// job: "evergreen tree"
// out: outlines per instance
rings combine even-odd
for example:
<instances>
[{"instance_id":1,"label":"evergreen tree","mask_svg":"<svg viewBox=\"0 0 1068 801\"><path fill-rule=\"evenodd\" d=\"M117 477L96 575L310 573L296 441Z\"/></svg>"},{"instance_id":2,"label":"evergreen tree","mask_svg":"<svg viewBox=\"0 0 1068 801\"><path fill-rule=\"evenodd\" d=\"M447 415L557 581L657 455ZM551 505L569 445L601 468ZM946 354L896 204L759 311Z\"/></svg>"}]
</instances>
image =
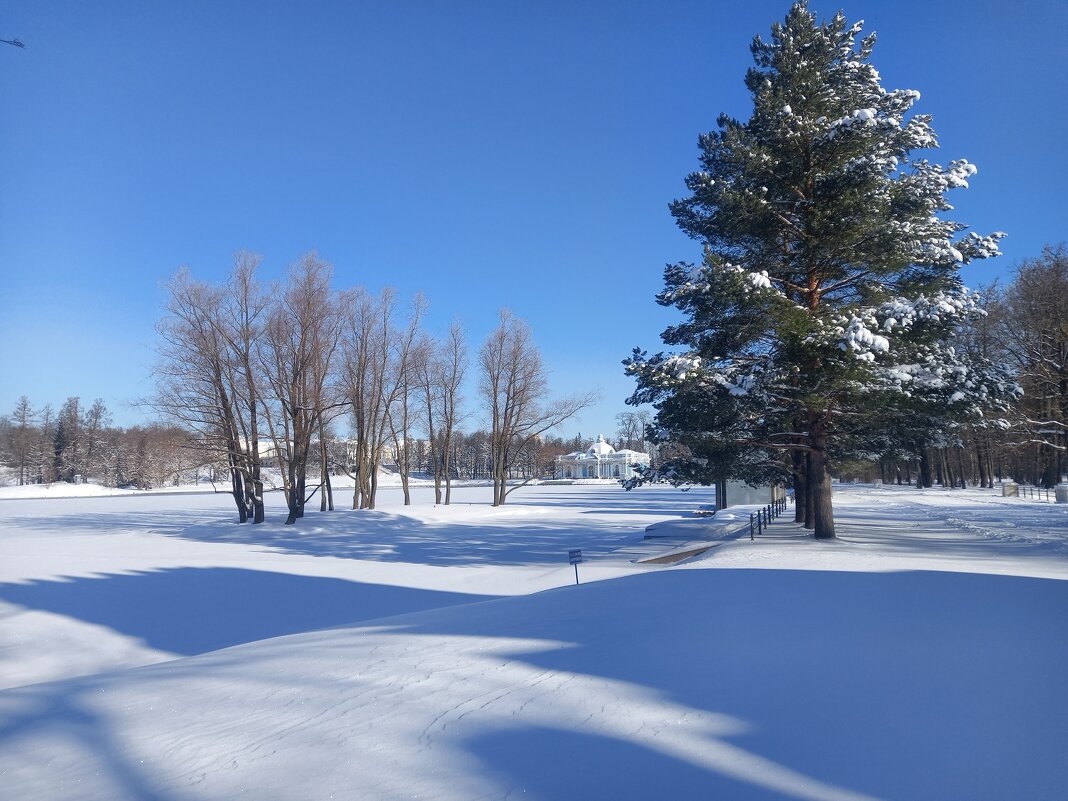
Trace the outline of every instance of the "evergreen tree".
<instances>
[{"instance_id":1,"label":"evergreen tree","mask_svg":"<svg viewBox=\"0 0 1068 801\"><path fill-rule=\"evenodd\" d=\"M27 396L23 395L19 399L9 421L5 433L5 447L10 465L16 469L18 477L17 481L19 485L27 484L31 470L30 462L35 432L34 428L36 414Z\"/></svg>"},{"instance_id":2,"label":"evergreen tree","mask_svg":"<svg viewBox=\"0 0 1068 801\"><path fill-rule=\"evenodd\" d=\"M59 412L53 440L55 474L58 479L69 483L75 481L75 476L82 474L82 422L80 397L70 396L64 403Z\"/></svg>"},{"instance_id":3,"label":"evergreen tree","mask_svg":"<svg viewBox=\"0 0 1068 801\"><path fill-rule=\"evenodd\" d=\"M699 138L702 169L686 178L691 195L670 206L678 226L704 246L703 264L669 264L658 302L680 308L687 320L664 331L664 342L684 350L650 357L638 349L625 363L639 383L631 402L657 405L656 440L683 444L691 455L661 467L673 479L708 483L731 476L756 481L789 472L798 491L798 514L820 539L834 536L829 460L837 447L854 441L862 423L891 393L903 398L936 391L964 406L980 406L991 382L976 382L949 343L955 329L981 311L957 275L963 262L997 255L1000 235L962 235L965 225L946 218L946 190L965 187L976 168L962 159L943 166L912 154L938 145L929 116L910 113L920 94L911 90L885 90L869 61L876 37L860 37L861 23L850 25L841 13L822 25L802 2L795 4L767 42L757 37L751 46L755 63L744 79L753 99L753 113L746 123L721 115L717 130Z\"/></svg>"}]
</instances>

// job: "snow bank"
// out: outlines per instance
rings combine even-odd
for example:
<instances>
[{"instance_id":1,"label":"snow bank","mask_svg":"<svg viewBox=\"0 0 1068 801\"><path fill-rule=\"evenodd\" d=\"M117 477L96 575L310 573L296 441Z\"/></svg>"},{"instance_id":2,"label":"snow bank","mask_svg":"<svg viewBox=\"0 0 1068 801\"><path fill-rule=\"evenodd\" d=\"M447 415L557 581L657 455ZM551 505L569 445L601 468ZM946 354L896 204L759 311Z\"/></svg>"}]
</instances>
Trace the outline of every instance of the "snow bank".
<instances>
[{"instance_id":1,"label":"snow bank","mask_svg":"<svg viewBox=\"0 0 1068 801\"><path fill-rule=\"evenodd\" d=\"M95 484L72 484L61 482L50 484L34 484L7 486L0 487L0 499L51 498L74 498L99 497L137 494L136 490L126 490L102 486Z\"/></svg>"}]
</instances>

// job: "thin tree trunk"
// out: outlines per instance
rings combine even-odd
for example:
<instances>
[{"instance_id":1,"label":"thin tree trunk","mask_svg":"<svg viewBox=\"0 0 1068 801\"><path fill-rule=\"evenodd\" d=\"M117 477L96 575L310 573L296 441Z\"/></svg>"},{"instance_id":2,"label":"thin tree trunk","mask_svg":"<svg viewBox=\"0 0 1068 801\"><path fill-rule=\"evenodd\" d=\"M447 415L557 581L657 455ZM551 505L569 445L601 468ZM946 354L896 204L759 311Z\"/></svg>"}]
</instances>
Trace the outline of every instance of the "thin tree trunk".
<instances>
[{"instance_id":1,"label":"thin tree trunk","mask_svg":"<svg viewBox=\"0 0 1068 801\"><path fill-rule=\"evenodd\" d=\"M442 450L443 459L442 468L442 474L445 484L445 488L444 505L451 505L451 435L447 434L444 438Z\"/></svg>"},{"instance_id":2,"label":"thin tree trunk","mask_svg":"<svg viewBox=\"0 0 1068 801\"><path fill-rule=\"evenodd\" d=\"M322 425L320 425L319 433L320 481L320 511L326 511L329 506L332 511L332 499L328 500L329 478L327 452L326 444Z\"/></svg>"},{"instance_id":3,"label":"thin tree trunk","mask_svg":"<svg viewBox=\"0 0 1068 801\"><path fill-rule=\"evenodd\" d=\"M374 509L376 500L378 481L378 465L377 460L373 460L371 467L371 474L369 478L369 489L368 500L366 508L370 509Z\"/></svg>"},{"instance_id":4,"label":"thin tree trunk","mask_svg":"<svg viewBox=\"0 0 1068 801\"><path fill-rule=\"evenodd\" d=\"M231 465L231 478L232 492L238 512L240 524L248 521L248 509L245 500L245 491L243 478L236 466Z\"/></svg>"}]
</instances>

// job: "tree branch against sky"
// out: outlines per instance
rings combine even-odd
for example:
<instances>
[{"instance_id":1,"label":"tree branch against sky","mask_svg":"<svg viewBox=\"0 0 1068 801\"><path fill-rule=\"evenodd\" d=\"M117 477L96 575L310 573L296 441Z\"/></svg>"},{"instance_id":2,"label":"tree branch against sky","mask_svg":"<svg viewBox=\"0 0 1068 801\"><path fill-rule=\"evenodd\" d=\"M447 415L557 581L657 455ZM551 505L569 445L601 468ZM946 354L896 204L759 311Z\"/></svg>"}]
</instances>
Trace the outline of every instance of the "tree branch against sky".
<instances>
[{"instance_id":1,"label":"tree branch against sky","mask_svg":"<svg viewBox=\"0 0 1068 801\"><path fill-rule=\"evenodd\" d=\"M490 421L493 492L493 506L503 505L515 486L508 487L509 475L524 449L529 447L536 439L571 419L598 399L595 393L576 394L553 400L549 398L547 369L534 342L530 327L506 309L499 311L499 325L486 339L479 353L480 391L484 407Z\"/></svg>"}]
</instances>

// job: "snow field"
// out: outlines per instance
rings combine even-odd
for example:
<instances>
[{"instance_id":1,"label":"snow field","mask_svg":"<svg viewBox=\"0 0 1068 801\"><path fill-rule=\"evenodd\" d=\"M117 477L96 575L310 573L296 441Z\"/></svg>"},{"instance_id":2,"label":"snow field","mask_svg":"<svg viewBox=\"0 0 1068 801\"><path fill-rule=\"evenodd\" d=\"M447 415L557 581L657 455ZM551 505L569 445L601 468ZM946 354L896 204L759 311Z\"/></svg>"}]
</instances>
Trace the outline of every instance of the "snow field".
<instances>
[{"instance_id":1,"label":"snow field","mask_svg":"<svg viewBox=\"0 0 1068 801\"><path fill-rule=\"evenodd\" d=\"M311 514L297 529L270 523L256 529L231 524L227 504L192 496L4 503L0 537L0 633L29 617L24 644L0 648L13 687L0 693L0 799L412 798L1055 799L1068 784L1068 715L1066 617L1068 610L1068 509L992 498L989 493L838 488L840 541L815 544L782 518L758 541L733 540L679 566L648 568L630 562L637 554L679 543L641 543L645 525L688 516L711 498L708 492L578 486L521 489L512 507L489 508L487 489L467 489L456 507L401 507L391 500L373 513ZM585 550L578 588L565 556L572 546ZM68 662L82 647L93 653L103 674Z\"/></svg>"}]
</instances>

